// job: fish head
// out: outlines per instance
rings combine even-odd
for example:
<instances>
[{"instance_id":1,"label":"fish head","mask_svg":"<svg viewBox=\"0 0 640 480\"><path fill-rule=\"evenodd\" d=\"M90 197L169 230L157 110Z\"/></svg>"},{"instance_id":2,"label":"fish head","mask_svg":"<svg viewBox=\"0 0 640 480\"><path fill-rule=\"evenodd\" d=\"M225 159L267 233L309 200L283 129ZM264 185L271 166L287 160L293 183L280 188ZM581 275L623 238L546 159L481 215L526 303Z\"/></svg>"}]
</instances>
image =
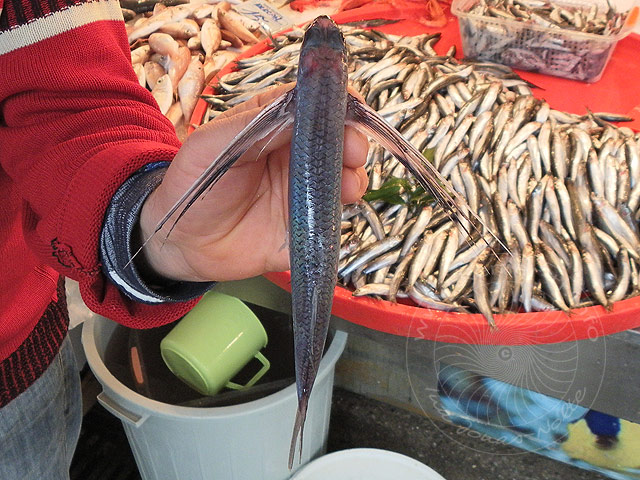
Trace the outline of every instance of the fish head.
<instances>
[{"instance_id":1,"label":"fish head","mask_svg":"<svg viewBox=\"0 0 640 480\"><path fill-rule=\"evenodd\" d=\"M312 68L320 62L327 61L339 61L335 63L346 64L346 44L342 33L336 23L330 17L322 15L316 18L308 27L305 33L301 49L300 68Z\"/></svg>"},{"instance_id":2,"label":"fish head","mask_svg":"<svg viewBox=\"0 0 640 480\"><path fill-rule=\"evenodd\" d=\"M325 46L336 50L341 51L345 48L345 40L337 24L328 16L324 15L317 17L308 27L305 33L303 41L307 46Z\"/></svg>"}]
</instances>

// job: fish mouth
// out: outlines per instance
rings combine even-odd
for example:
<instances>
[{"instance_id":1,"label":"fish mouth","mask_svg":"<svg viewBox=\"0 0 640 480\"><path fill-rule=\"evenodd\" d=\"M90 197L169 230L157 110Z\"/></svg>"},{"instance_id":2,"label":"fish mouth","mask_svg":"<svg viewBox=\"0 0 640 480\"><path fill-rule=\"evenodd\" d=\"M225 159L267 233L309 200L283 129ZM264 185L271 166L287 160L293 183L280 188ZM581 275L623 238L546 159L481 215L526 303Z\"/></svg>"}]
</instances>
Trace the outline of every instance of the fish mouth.
<instances>
[{"instance_id":1,"label":"fish mouth","mask_svg":"<svg viewBox=\"0 0 640 480\"><path fill-rule=\"evenodd\" d=\"M342 51L344 48L345 43L344 38L337 24L328 16L323 15L318 17L310 24L305 33L304 42L307 46L312 47L320 46L327 47L335 50Z\"/></svg>"}]
</instances>

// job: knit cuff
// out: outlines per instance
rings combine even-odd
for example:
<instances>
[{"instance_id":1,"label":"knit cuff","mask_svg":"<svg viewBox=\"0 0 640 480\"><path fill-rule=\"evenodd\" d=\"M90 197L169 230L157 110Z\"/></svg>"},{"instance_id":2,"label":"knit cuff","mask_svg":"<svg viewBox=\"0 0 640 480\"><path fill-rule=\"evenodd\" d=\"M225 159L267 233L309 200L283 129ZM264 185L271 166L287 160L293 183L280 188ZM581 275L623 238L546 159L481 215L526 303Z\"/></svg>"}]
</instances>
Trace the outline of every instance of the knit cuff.
<instances>
[{"instance_id":1,"label":"knit cuff","mask_svg":"<svg viewBox=\"0 0 640 480\"><path fill-rule=\"evenodd\" d=\"M143 279L135 265L130 260L134 252L134 231L138 222L141 209L146 199L161 182L168 167L168 162L155 162L145 166L132 175L115 193L107 210L100 238L100 253L103 272L128 298L147 304L156 304L168 302L182 302L199 297L215 285L215 282L182 282L155 278L153 286Z\"/></svg>"}]
</instances>

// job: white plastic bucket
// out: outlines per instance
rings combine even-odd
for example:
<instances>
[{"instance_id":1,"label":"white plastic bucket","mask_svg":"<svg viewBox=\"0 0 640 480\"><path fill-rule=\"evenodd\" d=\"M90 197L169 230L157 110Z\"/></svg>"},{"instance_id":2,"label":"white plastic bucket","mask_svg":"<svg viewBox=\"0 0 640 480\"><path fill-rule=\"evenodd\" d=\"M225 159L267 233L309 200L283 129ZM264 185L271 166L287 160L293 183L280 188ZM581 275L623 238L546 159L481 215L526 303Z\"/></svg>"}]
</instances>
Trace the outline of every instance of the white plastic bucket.
<instances>
[{"instance_id":1,"label":"white plastic bucket","mask_svg":"<svg viewBox=\"0 0 640 480\"><path fill-rule=\"evenodd\" d=\"M110 373L104 362L105 351L117 324L103 317L97 317L84 322L82 340L89 366L104 389L97 398L104 407L121 420L143 480L284 480L290 478L291 472L288 468L288 457L297 403L296 388L293 384L276 393L251 402L227 407L201 408L177 406L155 401L141 395L125 386ZM346 344L347 334L338 330L322 360L311 397L305 426L302 460L303 465L326 451L335 366Z\"/></svg>"},{"instance_id":2,"label":"white plastic bucket","mask_svg":"<svg viewBox=\"0 0 640 480\"><path fill-rule=\"evenodd\" d=\"M407 456L386 450L362 448L339 451L320 457L298 471L291 480L379 480L399 479L406 480L445 480L443 477L427 466Z\"/></svg>"}]
</instances>

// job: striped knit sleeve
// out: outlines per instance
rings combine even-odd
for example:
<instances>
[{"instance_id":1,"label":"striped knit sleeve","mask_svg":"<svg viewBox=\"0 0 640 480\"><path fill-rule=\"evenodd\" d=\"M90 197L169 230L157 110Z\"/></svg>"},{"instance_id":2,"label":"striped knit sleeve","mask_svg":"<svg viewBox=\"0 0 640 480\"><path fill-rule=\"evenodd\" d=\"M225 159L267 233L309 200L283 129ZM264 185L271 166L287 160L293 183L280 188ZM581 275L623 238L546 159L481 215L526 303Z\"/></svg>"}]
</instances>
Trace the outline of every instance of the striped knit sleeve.
<instances>
[{"instance_id":1,"label":"striped knit sleeve","mask_svg":"<svg viewBox=\"0 0 640 480\"><path fill-rule=\"evenodd\" d=\"M98 21L107 20L122 20L121 10L117 1L105 2L99 1L67 0L3 0L0 4L2 8L0 15L0 32L5 33L11 32L11 35L3 35L2 47L0 52L4 53L34 43L65 31Z\"/></svg>"},{"instance_id":2,"label":"striped knit sleeve","mask_svg":"<svg viewBox=\"0 0 640 480\"><path fill-rule=\"evenodd\" d=\"M137 249L134 229L139 220L139 215L145 200L159 186L168 166L167 162L157 162L144 167L127 180L118 190L110 202L101 234L100 248L103 273L130 298L147 304L181 301L198 298L215 285L215 282L184 282L172 281L160 277L146 278L138 269L136 263L131 261Z\"/></svg>"},{"instance_id":3,"label":"striped knit sleeve","mask_svg":"<svg viewBox=\"0 0 640 480\"><path fill-rule=\"evenodd\" d=\"M156 326L175 320L191 308L195 301L170 304L146 305L129 298L103 275L99 255L99 239L106 210L113 195L125 181L146 164L161 161L171 161L180 146L172 125L160 112L151 94L139 85L131 65L129 47L118 0L4 0L0 21L0 123L1 167L23 199L23 236L32 251L44 263L66 276L79 281L81 294L88 307L98 313L130 326L142 328Z\"/></svg>"}]
</instances>

